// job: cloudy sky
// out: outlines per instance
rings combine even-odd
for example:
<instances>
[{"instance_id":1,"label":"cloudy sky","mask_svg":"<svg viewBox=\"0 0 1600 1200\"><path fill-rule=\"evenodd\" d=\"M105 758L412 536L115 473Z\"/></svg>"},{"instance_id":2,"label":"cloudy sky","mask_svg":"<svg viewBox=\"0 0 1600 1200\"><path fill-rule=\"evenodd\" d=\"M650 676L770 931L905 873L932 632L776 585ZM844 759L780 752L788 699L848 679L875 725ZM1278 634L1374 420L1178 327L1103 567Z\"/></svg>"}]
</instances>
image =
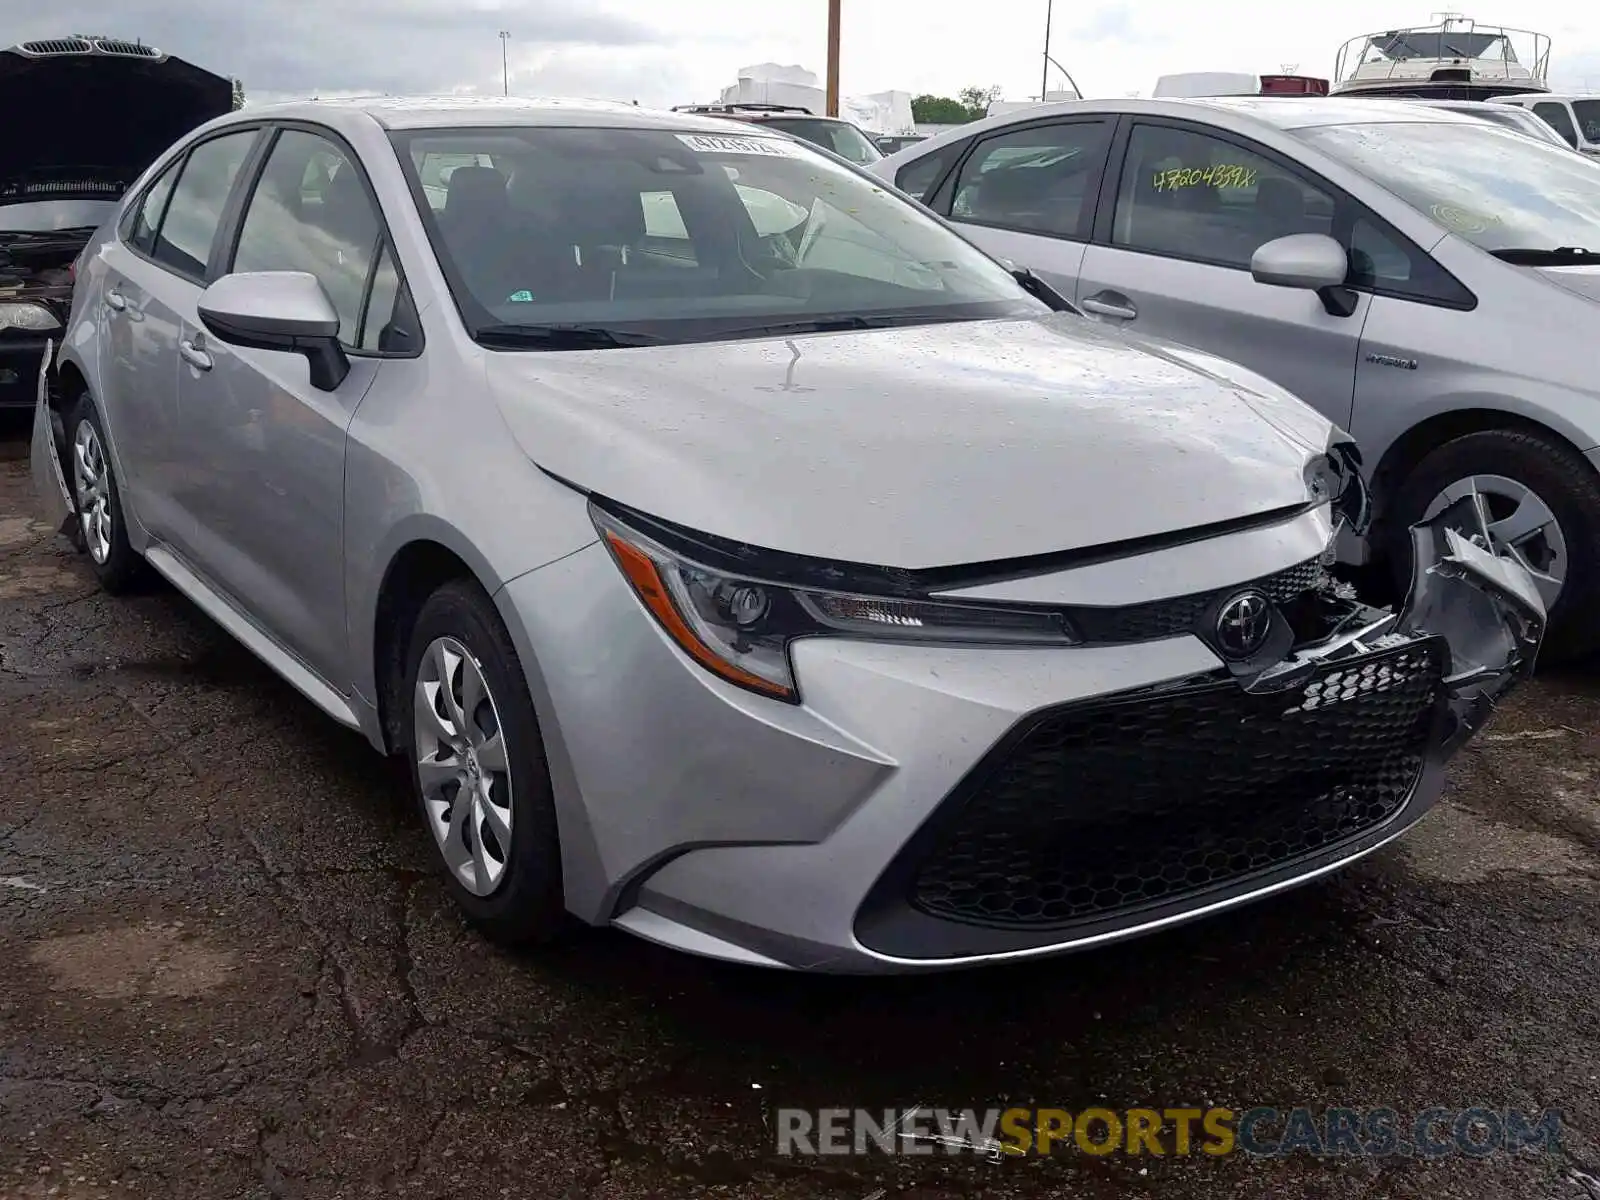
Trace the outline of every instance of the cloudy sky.
<instances>
[{"instance_id":1,"label":"cloudy sky","mask_svg":"<svg viewBox=\"0 0 1600 1200\"><path fill-rule=\"evenodd\" d=\"M73 32L97 32L141 39L223 74L240 77L253 100L345 91L408 93L501 90L501 30L509 31L510 90L527 95L583 95L665 105L711 99L748 63L800 64L822 75L825 65L826 0L302 0L256 0L234 5L206 0L51 0L8 13L5 36L18 41ZM1159 73L1189 70L1274 71L1289 63L1309 74L1330 75L1338 43L1365 32L1432 19L1426 4L1413 9L1395 0L1350 0L1315 6L1259 2L1197 5L1174 0L1057 0L1050 48L1088 96L1118 96L1150 89ZM1039 90L1046 0L844 0L841 83L846 95L893 89L950 94L967 85L1000 85L1006 98L1023 99ZM1501 8L1474 13L1481 21L1508 21L1553 37L1552 75L1559 86L1600 90L1600 18L1576 0L1498 0Z\"/></svg>"}]
</instances>

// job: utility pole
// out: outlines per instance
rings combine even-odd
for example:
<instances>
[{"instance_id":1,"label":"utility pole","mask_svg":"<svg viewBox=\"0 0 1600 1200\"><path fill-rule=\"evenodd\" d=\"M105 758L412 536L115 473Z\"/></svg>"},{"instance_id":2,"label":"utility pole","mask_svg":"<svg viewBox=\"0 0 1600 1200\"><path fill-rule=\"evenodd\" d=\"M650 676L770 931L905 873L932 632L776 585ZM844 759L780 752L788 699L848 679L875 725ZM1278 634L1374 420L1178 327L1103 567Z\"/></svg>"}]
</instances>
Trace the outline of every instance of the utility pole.
<instances>
[{"instance_id":1,"label":"utility pole","mask_svg":"<svg viewBox=\"0 0 1600 1200\"><path fill-rule=\"evenodd\" d=\"M503 89L503 96L509 96L509 83L507 49L507 43L511 35L507 30L500 30L497 35L501 41L502 47Z\"/></svg>"},{"instance_id":2,"label":"utility pole","mask_svg":"<svg viewBox=\"0 0 1600 1200\"><path fill-rule=\"evenodd\" d=\"M841 0L828 0L827 61L826 86L826 116L837 117L839 113L840 16Z\"/></svg>"},{"instance_id":3,"label":"utility pole","mask_svg":"<svg viewBox=\"0 0 1600 1200\"><path fill-rule=\"evenodd\" d=\"M1051 60L1050 55L1050 41L1052 18L1053 0L1047 0L1046 20L1044 38L1042 75L1041 79L1040 102L1044 103L1047 97L1048 87L1048 73Z\"/></svg>"}]
</instances>

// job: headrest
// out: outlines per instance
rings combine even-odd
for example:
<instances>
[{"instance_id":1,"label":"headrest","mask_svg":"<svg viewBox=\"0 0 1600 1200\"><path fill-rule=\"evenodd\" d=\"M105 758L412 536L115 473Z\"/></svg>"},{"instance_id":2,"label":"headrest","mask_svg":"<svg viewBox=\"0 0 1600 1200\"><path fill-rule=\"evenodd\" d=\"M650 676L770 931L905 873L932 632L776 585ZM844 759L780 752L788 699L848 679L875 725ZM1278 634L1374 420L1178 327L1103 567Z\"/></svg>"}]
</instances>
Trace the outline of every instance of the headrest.
<instances>
[{"instance_id":1,"label":"headrest","mask_svg":"<svg viewBox=\"0 0 1600 1200\"><path fill-rule=\"evenodd\" d=\"M1258 180L1255 204L1257 210L1278 219L1297 220L1304 216L1305 207L1303 189L1292 181L1274 177L1269 177Z\"/></svg>"},{"instance_id":2,"label":"headrest","mask_svg":"<svg viewBox=\"0 0 1600 1200\"><path fill-rule=\"evenodd\" d=\"M322 199L322 224L331 231L358 237L369 232L375 224L372 207L357 171L349 162L342 164L324 189Z\"/></svg>"},{"instance_id":3,"label":"headrest","mask_svg":"<svg viewBox=\"0 0 1600 1200\"><path fill-rule=\"evenodd\" d=\"M458 167L452 173L448 181L444 214L448 217L475 220L498 215L507 207L505 176L495 168L472 165Z\"/></svg>"}]
</instances>

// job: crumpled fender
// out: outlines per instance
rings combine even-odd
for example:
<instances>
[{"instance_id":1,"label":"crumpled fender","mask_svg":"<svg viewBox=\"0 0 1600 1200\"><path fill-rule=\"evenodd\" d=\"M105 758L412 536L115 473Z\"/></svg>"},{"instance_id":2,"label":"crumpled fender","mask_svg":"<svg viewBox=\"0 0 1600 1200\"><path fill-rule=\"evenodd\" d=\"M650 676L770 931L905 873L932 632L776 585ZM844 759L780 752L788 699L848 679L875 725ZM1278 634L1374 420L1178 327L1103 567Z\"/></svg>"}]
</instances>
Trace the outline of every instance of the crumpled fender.
<instances>
[{"instance_id":1,"label":"crumpled fender","mask_svg":"<svg viewBox=\"0 0 1600 1200\"><path fill-rule=\"evenodd\" d=\"M47 343L39 370L30 452L30 464L34 494L43 520L75 541L77 537L76 510L68 485L65 467L58 449L65 444L65 432L62 418L49 404L49 382L55 347L54 341Z\"/></svg>"}]
</instances>

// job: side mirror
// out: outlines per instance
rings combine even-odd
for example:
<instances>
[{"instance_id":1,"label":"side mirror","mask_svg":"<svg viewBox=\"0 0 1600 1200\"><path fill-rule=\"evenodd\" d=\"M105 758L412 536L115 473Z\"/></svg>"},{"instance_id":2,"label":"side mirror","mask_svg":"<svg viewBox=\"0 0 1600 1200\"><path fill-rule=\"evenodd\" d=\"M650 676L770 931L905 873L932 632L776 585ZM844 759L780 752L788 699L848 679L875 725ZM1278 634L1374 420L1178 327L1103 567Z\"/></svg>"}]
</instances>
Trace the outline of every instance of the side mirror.
<instances>
[{"instance_id":1,"label":"side mirror","mask_svg":"<svg viewBox=\"0 0 1600 1200\"><path fill-rule=\"evenodd\" d=\"M323 391L334 391L350 372L350 362L338 340L340 321L335 308L316 278L309 273L289 271L240 272L219 278L202 292L197 304L200 320L207 330L225 343L249 348L300 354L307 358L312 385Z\"/></svg>"},{"instance_id":2,"label":"side mirror","mask_svg":"<svg viewBox=\"0 0 1600 1200\"><path fill-rule=\"evenodd\" d=\"M1348 317L1354 313L1357 295L1343 285L1349 273L1349 257L1344 247L1331 237L1321 234L1296 234L1278 238L1263 244L1253 254L1250 267L1252 278L1261 284L1316 292L1330 315Z\"/></svg>"}]
</instances>

